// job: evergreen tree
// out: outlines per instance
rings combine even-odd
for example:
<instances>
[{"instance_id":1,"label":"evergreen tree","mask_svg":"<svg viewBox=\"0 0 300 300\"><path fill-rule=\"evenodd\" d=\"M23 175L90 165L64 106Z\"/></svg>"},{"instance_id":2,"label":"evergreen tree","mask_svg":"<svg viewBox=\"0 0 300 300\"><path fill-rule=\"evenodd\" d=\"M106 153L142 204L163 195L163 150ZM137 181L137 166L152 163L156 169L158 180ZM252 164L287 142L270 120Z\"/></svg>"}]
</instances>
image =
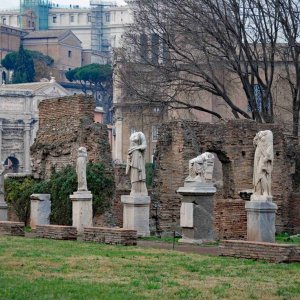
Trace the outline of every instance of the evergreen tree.
<instances>
[{"instance_id":1,"label":"evergreen tree","mask_svg":"<svg viewBox=\"0 0 300 300\"><path fill-rule=\"evenodd\" d=\"M20 83L33 82L34 80L35 74L35 70L33 60L31 56L25 51L22 44L21 43L19 50L15 66L15 70L13 76L13 83Z\"/></svg>"}]
</instances>

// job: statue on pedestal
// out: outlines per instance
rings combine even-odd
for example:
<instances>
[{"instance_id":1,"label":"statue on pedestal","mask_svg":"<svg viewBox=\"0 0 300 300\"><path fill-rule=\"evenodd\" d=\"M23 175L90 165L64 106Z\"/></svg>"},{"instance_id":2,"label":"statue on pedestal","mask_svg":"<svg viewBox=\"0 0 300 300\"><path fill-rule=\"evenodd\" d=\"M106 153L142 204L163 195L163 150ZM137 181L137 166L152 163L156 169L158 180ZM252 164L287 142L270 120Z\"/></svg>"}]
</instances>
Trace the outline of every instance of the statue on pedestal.
<instances>
[{"instance_id":1,"label":"statue on pedestal","mask_svg":"<svg viewBox=\"0 0 300 300\"><path fill-rule=\"evenodd\" d=\"M256 147L254 161L253 186L254 184L254 199L257 195L260 199L262 195L267 198L271 196L271 175L273 167L273 161L274 157L273 150L273 133L269 130L264 130L266 131L261 131L257 133L253 141L253 142Z\"/></svg>"},{"instance_id":2,"label":"statue on pedestal","mask_svg":"<svg viewBox=\"0 0 300 300\"><path fill-rule=\"evenodd\" d=\"M80 147L78 150L78 154L76 167L76 171L78 179L78 191L87 191L87 183L86 174L87 156L87 151L85 147Z\"/></svg>"},{"instance_id":3,"label":"statue on pedestal","mask_svg":"<svg viewBox=\"0 0 300 300\"><path fill-rule=\"evenodd\" d=\"M134 132L130 137L130 147L128 151L126 174L129 174L131 183L131 194L141 194L148 195L146 186L146 182L145 161L144 156L147 146L145 135L141 132Z\"/></svg>"},{"instance_id":4,"label":"statue on pedestal","mask_svg":"<svg viewBox=\"0 0 300 300\"><path fill-rule=\"evenodd\" d=\"M209 152L206 152L194 158L189 161L189 175L186 179L186 181L212 182L214 163L214 154L213 154Z\"/></svg>"}]
</instances>

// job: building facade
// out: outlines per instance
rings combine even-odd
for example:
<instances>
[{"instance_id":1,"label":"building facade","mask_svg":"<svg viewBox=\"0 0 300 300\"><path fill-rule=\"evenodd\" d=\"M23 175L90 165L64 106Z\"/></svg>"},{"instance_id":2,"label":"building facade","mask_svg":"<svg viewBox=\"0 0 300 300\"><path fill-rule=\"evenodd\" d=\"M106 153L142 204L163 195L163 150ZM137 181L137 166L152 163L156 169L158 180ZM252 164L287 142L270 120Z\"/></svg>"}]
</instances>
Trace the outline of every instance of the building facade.
<instances>
[{"instance_id":1,"label":"building facade","mask_svg":"<svg viewBox=\"0 0 300 300\"><path fill-rule=\"evenodd\" d=\"M60 81L66 81L65 72L69 70L77 67L81 67L82 63L82 49L80 41L71 30L47 30L43 31L35 31L31 32L23 38L23 42L24 48L35 51L39 51L45 55L48 55L54 59L54 67L56 74L52 74Z\"/></svg>"},{"instance_id":2,"label":"building facade","mask_svg":"<svg viewBox=\"0 0 300 300\"><path fill-rule=\"evenodd\" d=\"M21 43L21 40L27 33L17 28L6 25L1 24L0 27L0 62L4 59L7 54L14 51L18 51L19 48ZM0 84L8 82L9 78L9 72L0 66L0 70L1 74L0 79Z\"/></svg>"},{"instance_id":3,"label":"building facade","mask_svg":"<svg viewBox=\"0 0 300 300\"><path fill-rule=\"evenodd\" d=\"M9 172L17 173L19 172L26 173L30 173L31 169L30 154L30 147L33 143L37 132L39 119L38 104L42 101L52 98L56 98L60 96L66 96L70 94L53 79L49 82L41 82L21 84L0 85L0 161L5 163L6 166L10 169Z\"/></svg>"},{"instance_id":4,"label":"building facade","mask_svg":"<svg viewBox=\"0 0 300 300\"><path fill-rule=\"evenodd\" d=\"M4 11L0 11L0 16L1 24L28 30L71 30L80 41L83 51L83 59L82 64L98 63L103 64L111 61L112 53L113 49L121 46L123 34L128 28L133 19L128 5L122 6L118 6L114 3L97 0L90 0L91 7L87 8L82 8L76 5L67 7L63 7L49 3L47 0L22 0L20 10Z\"/></svg>"}]
</instances>

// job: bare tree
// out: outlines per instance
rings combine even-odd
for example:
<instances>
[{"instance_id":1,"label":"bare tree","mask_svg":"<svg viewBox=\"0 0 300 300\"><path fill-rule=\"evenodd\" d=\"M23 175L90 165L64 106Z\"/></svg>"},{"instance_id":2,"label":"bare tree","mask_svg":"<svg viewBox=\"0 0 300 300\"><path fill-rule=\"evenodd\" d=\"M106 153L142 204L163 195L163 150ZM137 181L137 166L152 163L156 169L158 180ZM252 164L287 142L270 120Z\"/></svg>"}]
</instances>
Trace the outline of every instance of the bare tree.
<instances>
[{"instance_id":1,"label":"bare tree","mask_svg":"<svg viewBox=\"0 0 300 300\"><path fill-rule=\"evenodd\" d=\"M299 131L299 122L300 100L300 46L299 42L300 34L300 5L299 1L289 0L281 0L277 1L273 0L273 6L279 5L280 39L281 43L278 44L278 51L280 59L283 63L286 71L280 75L286 80L286 81L290 89L292 97L293 135L298 137Z\"/></svg>"},{"instance_id":2,"label":"bare tree","mask_svg":"<svg viewBox=\"0 0 300 300\"><path fill-rule=\"evenodd\" d=\"M122 66L119 71L124 86L129 94L141 100L164 104L171 108L194 109L210 113L219 118L223 116L194 101L199 92L205 91L222 98L230 108L235 118L252 118L260 122L273 122L274 117L273 108L273 101L271 89L273 84L275 55L279 22L278 21L279 6L269 4L272 0L147 0L139 0L135 2L134 13L135 21L126 37L127 44L132 46L130 51L126 51L122 58ZM230 79L240 84L251 109L251 114L236 105L226 83ZM261 103L257 102L254 85L258 86L261 96Z\"/></svg>"}]
</instances>

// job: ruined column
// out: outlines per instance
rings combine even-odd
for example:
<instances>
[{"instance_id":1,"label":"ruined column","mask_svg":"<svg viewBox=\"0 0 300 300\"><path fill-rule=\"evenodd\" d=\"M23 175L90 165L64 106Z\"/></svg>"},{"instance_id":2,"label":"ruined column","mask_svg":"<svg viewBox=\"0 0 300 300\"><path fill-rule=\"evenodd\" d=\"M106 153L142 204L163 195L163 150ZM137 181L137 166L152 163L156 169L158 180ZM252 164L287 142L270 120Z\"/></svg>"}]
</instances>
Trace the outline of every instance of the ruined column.
<instances>
[{"instance_id":1,"label":"ruined column","mask_svg":"<svg viewBox=\"0 0 300 300\"><path fill-rule=\"evenodd\" d=\"M24 130L24 172L27 173L31 173L30 155L30 133L31 127L29 123L25 123Z\"/></svg>"},{"instance_id":2,"label":"ruined column","mask_svg":"<svg viewBox=\"0 0 300 300\"><path fill-rule=\"evenodd\" d=\"M8 219L8 207L5 201L4 196L4 175L5 169L3 164L1 162L0 165L0 221L7 221Z\"/></svg>"},{"instance_id":3,"label":"ruined column","mask_svg":"<svg viewBox=\"0 0 300 300\"><path fill-rule=\"evenodd\" d=\"M0 121L0 163L2 163L2 138L3 126L3 122L1 118Z\"/></svg>"}]
</instances>

